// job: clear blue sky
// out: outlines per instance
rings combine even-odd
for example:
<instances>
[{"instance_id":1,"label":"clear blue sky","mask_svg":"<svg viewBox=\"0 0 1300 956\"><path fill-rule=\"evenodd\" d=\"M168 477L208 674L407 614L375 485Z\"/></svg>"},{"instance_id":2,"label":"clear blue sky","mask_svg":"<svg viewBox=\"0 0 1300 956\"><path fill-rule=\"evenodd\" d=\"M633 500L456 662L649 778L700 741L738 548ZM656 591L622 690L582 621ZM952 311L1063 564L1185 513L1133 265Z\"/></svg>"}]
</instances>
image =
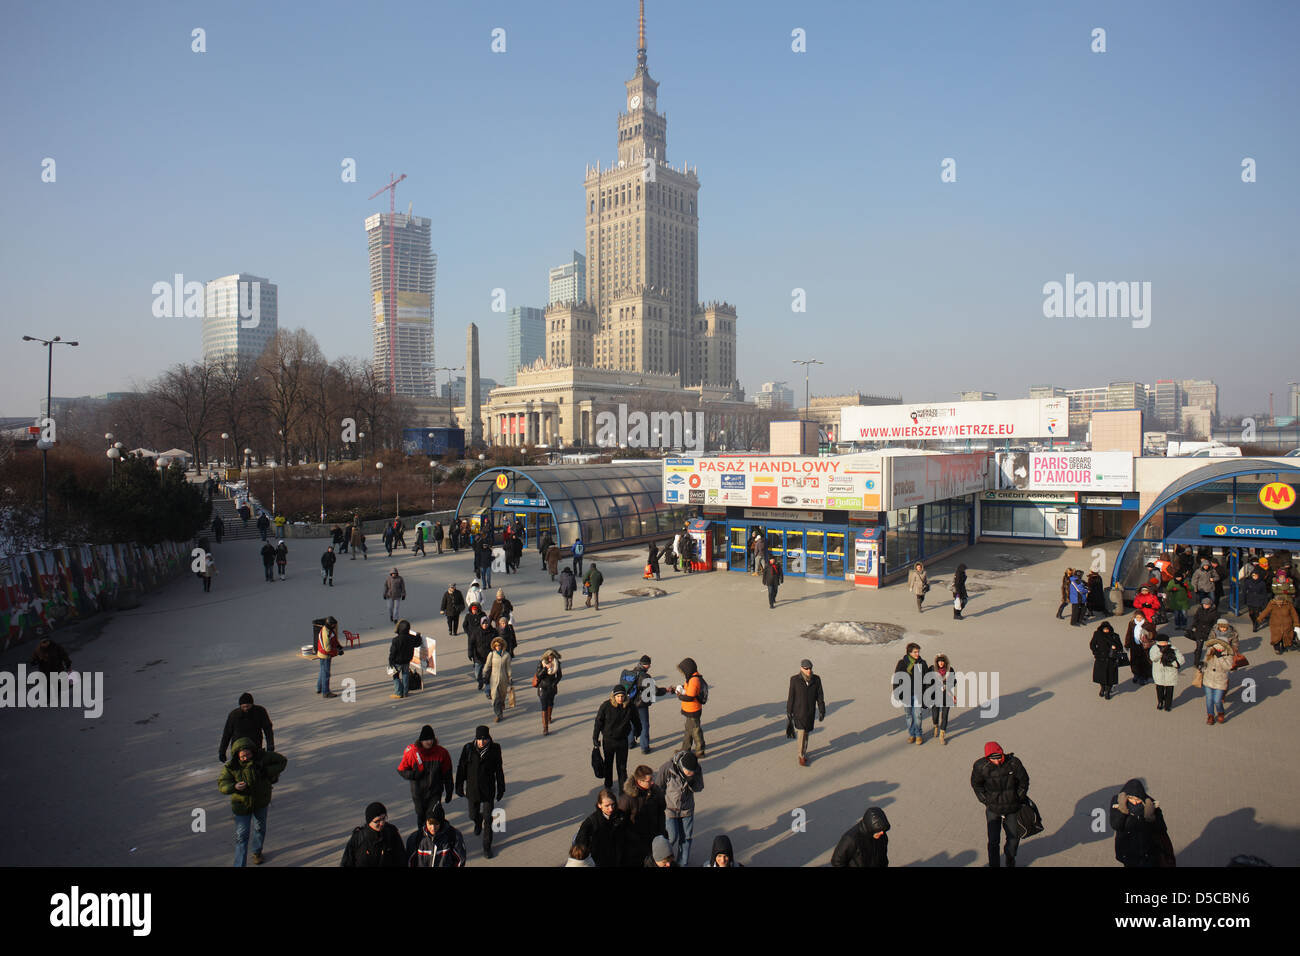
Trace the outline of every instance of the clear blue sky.
<instances>
[{"instance_id":1,"label":"clear blue sky","mask_svg":"<svg viewBox=\"0 0 1300 956\"><path fill-rule=\"evenodd\" d=\"M700 168L700 298L732 301L740 313L739 376L751 394L765 380L786 379L803 392L793 357L818 358L813 393L858 389L933 401L970 387L1022 398L1031 383L1087 385L1127 379L1215 378L1225 413L1256 411L1298 377L1297 252L1297 34L1300 6L1292 2L910 3L647 0L649 67L668 118L668 160ZM480 324L484 375L502 377L504 316L490 312L491 289L505 288L509 305L545 305L547 270L582 246L584 165L613 160L624 85L635 69L636 2L45 3L11 6L1 40L0 299L4 305L0 414L34 414L45 387L44 350L18 341L23 332L81 340L55 358L55 395L119 390L202 353L198 319L153 319L151 286L179 272L195 281L246 270L278 283L281 326L309 328L328 356L371 354L364 216L388 206L365 198L401 171L398 207L432 218L438 273L435 312L438 364L463 364L466 323ZM1124 319L1044 319L1042 286L1070 271L1081 280L1152 282L1152 325L1136 330ZM357 159L359 182L340 182L342 158ZM1258 183L1241 183L1242 157L1258 161ZM807 290L807 315L790 312L794 287ZM490 52L492 28L506 29L507 53ZM1107 53L1090 52L1092 28L1106 29ZM57 160L57 183L41 183L42 158ZM939 182L944 157L957 160L957 182ZM191 53L192 28L206 29L207 53ZM807 53L791 52L792 29L806 30Z\"/></svg>"}]
</instances>

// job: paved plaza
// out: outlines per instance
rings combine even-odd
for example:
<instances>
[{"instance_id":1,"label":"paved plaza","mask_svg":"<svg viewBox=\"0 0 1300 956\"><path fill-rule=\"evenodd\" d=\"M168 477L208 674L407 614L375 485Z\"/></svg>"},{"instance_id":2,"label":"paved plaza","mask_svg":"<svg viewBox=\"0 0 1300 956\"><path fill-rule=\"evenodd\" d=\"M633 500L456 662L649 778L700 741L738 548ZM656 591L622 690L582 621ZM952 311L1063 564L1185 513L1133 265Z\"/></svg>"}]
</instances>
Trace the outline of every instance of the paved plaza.
<instances>
[{"instance_id":1,"label":"paved plaza","mask_svg":"<svg viewBox=\"0 0 1300 956\"><path fill-rule=\"evenodd\" d=\"M463 636L449 639L437 606L449 581L465 589L471 578L469 553L386 559L376 536L367 561L339 557L333 589L322 587L318 559L325 541L291 540L288 581L264 582L256 541L228 541L215 550L220 571L208 595L192 575L146 597L140 609L94 618L65 635L76 671L104 671L106 702L98 720L74 711L17 709L4 712L6 751L0 782L15 812L0 859L4 865L229 866L234 846L229 798L217 792L217 747L226 715L246 690L273 716L277 751L289 758L269 812L266 866L335 866L367 803L382 800L405 838L415 827L408 785L395 771L403 750L429 722L455 762L477 724L488 723L504 752L505 819L490 861L483 859L460 797L448 805L448 820L465 834L470 866L559 866L600 785L589 768L592 719L623 668L649 652L658 680L681 682L674 665L692 656L712 688L702 723L708 744L690 864L701 865L716 834L730 835L740 863L762 866L826 865L837 839L872 804L888 812L891 865L984 866L985 817L969 786L971 766L990 739L1022 758L1047 829L1022 844L1017 863L1038 866L1114 866L1112 833L1093 826L1125 780L1139 775L1164 809L1180 866L1223 866L1235 854L1255 854L1277 865L1300 865L1300 803L1289 796L1300 782L1294 734L1300 707L1289 673L1300 655L1276 657L1244 616L1236 620L1251 667L1234 675L1226 725L1206 727L1202 693L1181 679L1172 713L1156 712L1154 687L1136 688L1127 675L1110 703L1098 698L1087 644L1096 623L1076 628L1054 618L1063 567L1088 561L1087 551L981 545L958 556L969 567L971 599L963 621L953 621L946 585L956 559L929 568L933 589L923 614L901 584L876 592L789 578L773 611L757 578L733 573L665 574L659 598L623 594L643 585L644 547L592 555L605 574L601 610L568 611L531 549L519 574L493 576L514 603L519 644L513 670L519 705L494 725L489 701L474 689ZM890 675L908 640L920 642L926 661L947 652L957 670L997 673L997 716L972 708L953 711L947 747L928 735L924 746L908 746L902 711L890 705ZM408 582L403 614L422 633L439 637L439 675L407 700L393 700L385 668L392 629L381 594L385 575L396 565ZM801 769L784 730L787 683L807 656L824 682L828 714L810 742L810 766ZM356 702L316 696L317 665L295 656L311 639L310 620L331 614L363 640L333 664L332 689L356 680ZM800 636L828 620L903 625L904 640L881 646L832 645ZM629 763L660 767L681 740L682 720L673 697L651 709L654 754L630 753ZM529 681L542 650L559 649L564 672L548 738ZM3 656L9 671L32 650L24 645ZM1241 679L1254 681L1255 702L1242 702Z\"/></svg>"}]
</instances>

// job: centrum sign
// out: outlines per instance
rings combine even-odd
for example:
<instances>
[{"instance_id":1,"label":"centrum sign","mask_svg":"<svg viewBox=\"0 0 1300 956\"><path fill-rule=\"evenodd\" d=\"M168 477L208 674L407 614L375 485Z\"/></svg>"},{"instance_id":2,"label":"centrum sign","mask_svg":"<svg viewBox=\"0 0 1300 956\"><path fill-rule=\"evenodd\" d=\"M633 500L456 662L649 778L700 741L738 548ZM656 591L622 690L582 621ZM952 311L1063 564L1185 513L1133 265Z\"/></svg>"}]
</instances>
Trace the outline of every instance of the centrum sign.
<instances>
[{"instance_id":1,"label":"centrum sign","mask_svg":"<svg viewBox=\"0 0 1300 956\"><path fill-rule=\"evenodd\" d=\"M1004 440L1024 438L1045 438L1064 439L1068 437L1068 398L932 404L862 406L848 406L841 409L841 441L884 441L913 439L950 440L973 438Z\"/></svg>"},{"instance_id":2,"label":"centrum sign","mask_svg":"<svg viewBox=\"0 0 1300 956\"><path fill-rule=\"evenodd\" d=\"M1231 524L1199 524L1199 531L1202 536L1211 537L1240 537L1300 540L1300 527L1291 527L1270 525L1264 526L1259 525L1247 526Z\"/></svg>"}]
</instances>

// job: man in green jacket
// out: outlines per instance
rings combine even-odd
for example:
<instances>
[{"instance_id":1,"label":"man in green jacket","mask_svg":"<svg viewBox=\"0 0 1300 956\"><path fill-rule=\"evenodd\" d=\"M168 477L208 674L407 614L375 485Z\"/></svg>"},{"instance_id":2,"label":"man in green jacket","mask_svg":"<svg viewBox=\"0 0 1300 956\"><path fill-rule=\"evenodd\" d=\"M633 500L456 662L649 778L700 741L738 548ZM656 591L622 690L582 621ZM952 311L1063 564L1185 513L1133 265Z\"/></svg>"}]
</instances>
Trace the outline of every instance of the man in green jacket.
<instances>
[{"instance_id":1,"label":"man in green jacket","mask_svg":"<svg viewBox=\"0 0 1300 956\"><path fill-rule=\"evenodd\" d=\"M592 607L593 599L595 603L595 609L599 611L599 590L603 580L603 574L599 571L594 561L583 578L583 582L588 588L590 592L586 601L586 607Z\"/></svg>"},{"instance_id":2,"label":"man in green jacket","mask_svg":"<svg viewBox=\"0 0 1300 956\"><path fill-rule=\"evenodd\" d=\"M265 838L268 808L272 798L272 788L287 765L287 759L278 753L258 750L250 738L242 737L233 743L234 758L224 765L218 783L219 792L231 795L236 833L235 867L245 866L251 823L253 833L253 862L260 865L264 860L262 849Z\"/></svg>"}]
</instances>

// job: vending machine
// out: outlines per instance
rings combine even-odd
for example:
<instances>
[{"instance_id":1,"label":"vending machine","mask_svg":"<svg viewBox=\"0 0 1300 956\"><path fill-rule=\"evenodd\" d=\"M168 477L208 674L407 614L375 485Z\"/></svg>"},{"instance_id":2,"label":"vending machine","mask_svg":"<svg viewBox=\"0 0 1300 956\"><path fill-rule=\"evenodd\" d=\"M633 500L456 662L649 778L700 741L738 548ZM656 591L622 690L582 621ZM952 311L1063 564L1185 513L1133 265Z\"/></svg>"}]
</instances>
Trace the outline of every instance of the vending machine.
<instances>
[{"instance_id":1,"label":"vending machine","mask_svg":"<svg viewBox=\"0 0 1300 956\"><path fill-rule=\"evenodd\" d=\"M714 522L708 519L696 518L690 520L687 527L687 532L695 542L694 558L691 563L691 571L714 571Z\"/></svg>"},{"instance_id":2,"label":"vending machine","mask_svg":"<svg viewBox=\"0 0 1300 956\"><path fill-rule=\"evenodd\" d=\"M854 586L879 588L881 575L880 570L883 546L883 527L876 526L862 529L856 533L854 540Z\"/></svg>"}]
</instances>

